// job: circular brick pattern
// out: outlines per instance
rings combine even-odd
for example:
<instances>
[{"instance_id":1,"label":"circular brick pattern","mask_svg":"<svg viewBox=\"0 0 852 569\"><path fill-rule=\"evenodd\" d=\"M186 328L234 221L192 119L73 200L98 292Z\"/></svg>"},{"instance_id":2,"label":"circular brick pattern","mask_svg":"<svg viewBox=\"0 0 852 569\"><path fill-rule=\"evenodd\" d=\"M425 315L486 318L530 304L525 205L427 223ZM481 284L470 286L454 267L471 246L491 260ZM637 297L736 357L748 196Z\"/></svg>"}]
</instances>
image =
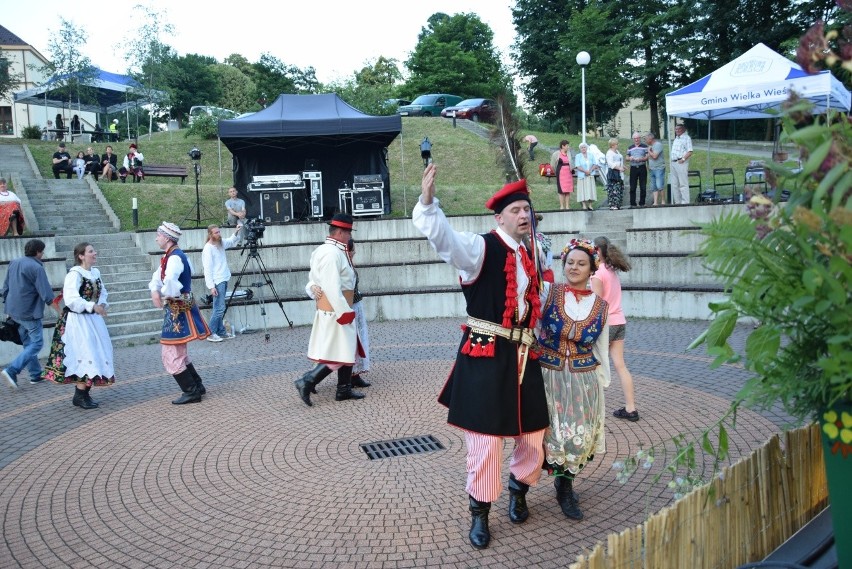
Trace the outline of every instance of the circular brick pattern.
<instances>
[{"instance_id":1,"label":"circular brick pattern","mask_svg":"<svg viewBox=\"0 0 852 569\"><path fill-rule=\"evenodd\" d=\"M532 517L521 527L508 522L506 492L493 504L491 516L492 545L478 552L468 544L469 516L465 491L465 447L462 432L446 425L446 410L435 402L457 344L457 323L440 320L411 323L377 323L372 329L374 367L364 401L334 402L335 374L321 384L310 408L301 403L291 382L310 367L300 352L309 332L303 329L275 333L270 345L245 336L222 344L197 343L190 350L210 392L201 404L178 407L168 403L177 393L173 381L161 372L158 345L118 350L118 386L94 394L103 407L88 413L70 407L70 391L54 386L29 386L3 398L0 407L7 461L1 471L0 502L4 539L0 544L0 565L5 567L126 566L165 567L379 567L564 566L611 532L641 523L646 515L671 502L672 495L663 482L651 483L662 468L663 456L648 470L641 469L626 485L616 481L612 463L679 433L699 433L708 419L723 415L729 400L685 384L658 375L638 357L643 350L650 361L663 357L687 379L701 368L710 382L743 379L741 370L727 366L718 373L707 372L707 358L649 345L628 354L638 392L642 420L634 423L607 417L607 452L589 464L576 483L586 518L581 522L568 522L557 507L551 482L545 478L527 495ZM433 434L445 449L415 456L372 460L359 448L362 443ZM733 459L750 451L779 429L769 420L749 411L741 411L729 441ZM607 392L609 413L623 403L616 377ZM42 431L14 446L9 429ZM416 327L417 343L404 343ZM513 445L508 439L504 447L507 458Z\"/></svg>"}]
</instances>

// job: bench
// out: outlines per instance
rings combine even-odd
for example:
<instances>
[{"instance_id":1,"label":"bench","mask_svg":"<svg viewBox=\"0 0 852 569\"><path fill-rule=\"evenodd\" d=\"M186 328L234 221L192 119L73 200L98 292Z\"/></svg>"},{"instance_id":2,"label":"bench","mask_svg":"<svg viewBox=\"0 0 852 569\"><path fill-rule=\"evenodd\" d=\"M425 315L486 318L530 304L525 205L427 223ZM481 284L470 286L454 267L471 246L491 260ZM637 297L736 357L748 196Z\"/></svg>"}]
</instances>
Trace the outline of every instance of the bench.
<instances>
[{"instance_id":1,"label":"bench","mask_svg":"<svg viewBox=\"0 0 852 569\"><path fill-rule=\"evenodd\" d=\"M188 175L188 171L186 166L172 165L165 165L147 164L147 163L143 165L144 177L180 177L182 185Z\"/></svg>"}]
</instances>

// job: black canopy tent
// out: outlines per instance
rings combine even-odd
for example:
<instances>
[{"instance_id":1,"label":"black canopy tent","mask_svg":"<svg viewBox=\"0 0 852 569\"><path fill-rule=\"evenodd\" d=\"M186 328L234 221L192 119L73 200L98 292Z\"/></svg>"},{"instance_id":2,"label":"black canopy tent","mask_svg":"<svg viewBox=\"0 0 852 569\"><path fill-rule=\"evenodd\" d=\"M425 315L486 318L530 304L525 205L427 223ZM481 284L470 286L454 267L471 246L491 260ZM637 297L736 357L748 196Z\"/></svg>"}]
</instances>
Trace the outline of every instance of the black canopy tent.
<instances>
[{"instance_id":1,"label":"black canopy tent","mask_svg":"<svg viewBox=\"0 0 852 569\"><path fill-rule=\"evenodd\" d=\"M387 146L401 133L401 119L399 115L387 116L369 116L350 106L335 94L301 95L282 94L266 109L243 118L219 121L219 137L233 154L234 185L247 204L249 216L259 215L259 198L246 190L253 176L264 176L301 173L306 170L318 170L322 173L323 207L326 218L338 209L338 190L345 181L351 187L355 175L381 175L384 186L384 211L390 213L390 182L386 158Z\"/></svg>"}]
</instances>

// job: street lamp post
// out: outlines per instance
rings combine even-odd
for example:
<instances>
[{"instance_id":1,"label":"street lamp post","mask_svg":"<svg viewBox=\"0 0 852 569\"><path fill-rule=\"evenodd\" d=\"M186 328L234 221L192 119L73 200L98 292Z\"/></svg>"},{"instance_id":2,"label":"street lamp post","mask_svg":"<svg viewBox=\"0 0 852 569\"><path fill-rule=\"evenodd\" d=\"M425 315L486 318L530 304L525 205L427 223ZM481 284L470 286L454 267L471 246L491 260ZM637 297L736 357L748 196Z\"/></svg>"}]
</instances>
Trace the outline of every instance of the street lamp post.
<instances>
[{"instance_id":1,"label":"street lamp post","mask_svg":"<svg viewBox=\"0 0 852 569\"><path fill-rule=\"evenodd\" d=\"M577 64L581 66L581 101L582 109L581 107L582 127L582 142L586 144L586 115L585 92L585 67L590 63L590 55L587 51L582 51L577 54L576 59Z\"/></svg>"}]
</instances>

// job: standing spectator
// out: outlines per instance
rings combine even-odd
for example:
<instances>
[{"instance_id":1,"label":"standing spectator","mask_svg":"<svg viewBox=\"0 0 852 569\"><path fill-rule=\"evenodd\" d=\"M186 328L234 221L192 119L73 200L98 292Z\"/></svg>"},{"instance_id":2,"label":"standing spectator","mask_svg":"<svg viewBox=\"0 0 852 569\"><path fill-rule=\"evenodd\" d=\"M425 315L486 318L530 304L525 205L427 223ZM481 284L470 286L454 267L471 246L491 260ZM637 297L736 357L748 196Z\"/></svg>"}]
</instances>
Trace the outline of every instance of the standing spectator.
<instances>
[{"instance_id":1,"label":"standing spectator","mask_svg":"<svg viewBox=\"0 0 852 569\"><path fill-rule=\"evenodd\" d=\"M5 311L18 325L18 329L22 342L23 350L0 374L12 388L17 388L17 374L26 367L29 373L31 383L36 383L42 380L42 370L38 359L38 355L43 345L43 327L42 322L45 305L49 305L54 299L53 291L46 274L42 261L46 243L38 239L31 239L25 245L23 257L12 260L9 265L3 287L0 293L5 303Z\"/></svg>"},{"instance_id":2,"label":"standing spectator","mask_svg":"<svg viewBox=\"0 0 852 569\"><path fill-rule=\"evenodd\" d=\"M72 401L73 405L85 409L93 409L100 405L90 397L91 386L107 386L115 383L112 342L104 319L108 313L107 292L101 280L99 270L93 266L97 263L97 252L90 243L84 242L76 246L73 251L75 264L66 275L62 295L65 306L55 326L48 363L42 377L59 384L76 384L75 393Z\"/></svg>"},{"instance_id":3,"label":"standing spectator","mask_svg":"<svg viewBox=\"0 0 852 569\"><path fill-rule=\"evenodd\" d=\"M672 144L671 152L672 154L672 167L670 181L672 188L672 202L682 204L690 204L689 179L688 181L689 160L693 152L692 142L683 123L678 123L675 127L675 138Z\"/></svg>"},{"instance_id":4,"label":"standing spectator","mask_svg":"<svg viewBox=\"0 0 852 569\"><path fill-rule=\"evenodd\" d=\"M610 138L608 142L609 144L609 149L606 154L606 160L608 169L607 174L607 191L610 210L620 210L623 202L624 178L624 159L618 149L618 138Z\"/></svg>"},{"instance_id":5,"label":"standing spectator","mask_svg":"<svg viewBox=\"0 0 852 569\"><path fill-rule=\"evenodd\" d=\"M583 210L593 210L596 199L596 186L594 178L594 172L600 168L588 153L588 145L584 142L579 145L580 152L574 157L575 161L575 171L577 175L577 202L582 205Z\"/></svg>"},{"instance_id":6,"label":"standing spectator","mask_svg":"<svg viewBox=\"0 0 852 569\"><path fill-rule=\"evenodd\" d=\"M365 395L352 391L352 371L358 344L357 331L354 322L356 314L353 309L355 282L355 272L347 253L348 244L353 230L353 220L350 215L337 212L329 223L329 231L324 243L314 250L311 256L308 290L313 283L319 288L321 293L316 299L316 308L308 349L308 358L317 364L315 368L305 373L295 384L301 398L306 405L311 406L310 395L318 384L336 369L338 373L338 382L335 400L362 399Z\"/></svg>"},{"instance_id":7,"label":"standing spectator","mask_svg":"<svg viewBox=\"0 0 852 569\"><path fill-rule=\"evenodd\" d=\"M530 516L525 497L530 485L535 485L540 478L544 455L543 438L549 421L540 362L529 353L535 341L534 329L540 318L539 286L536 265L528 245L532 238L532 208L525 180L506 185L486 202L486 208L493 210L497 228L484 234L455 231L441 210L435 188L436 166L430 163L423 174L421 195L413 211L412 220L416 228L425 235L440 257L458 270L462 291L466 299L468 317L454 365L438 401L449 408L448 423L463 430L467 449L467 490L472 519L469 540L474 549L488 548L491 536L487 520L491 505L502 491L501 470L505 437L514 441L509 480L509 520L514 523L523 523Z\"/></svg>"},{"instance_id":8,"label":"standing spectator","mask_svg":"<svg viewBox=\"0 0 852 569\"><path fill-rule=\"evenodd\" d=\"M22 234L25 227L25 223L21 205L21 200L15 193L7 189L7 183L5 178L0 178L0 236L5 237L10 231L14 237Z\"/></svg>"},{"instance_id":9,"label":"standing spectator","mask_svg":"<svg viewBox=\"0 0 852 569\"><path fill-rule=\"evenodd\" d=\"M92 147L88 147L84 156L85 166L85 171L93 176L96 182L98 180L98 176L101 170L101 160L99 156L95 154Z\"/></svg>"},{"instance_id":10,"label":"standing spectator","mask_svg":"<svg viewBox=\"0 0 852 569\"><path fill-rule=\"evenodd\" d=\"M201 379L188 355L188 343L194 340L203 340L211 333L200 312L191 292L191 267L185 254L177 245L182 233L177 225L164 221L158 228L155 240L158 246L164 253L160 266L153 274L149 286L152 301L155 307L164 309L164 317L161 337L162 359L166 371L173 376L184 394L171 403L178 405L199 402L206 391Z\"/></svg>"},{"instance_id":11,"label":"standing spectator","mask_svg":"<svg viewBox=\"0 0 852 569\"><path fill-rule=\"evenodd\" d=\"M114 181L117 177L117 156L113 153L113 149L110 145L106 145L105 152L101 158L102 170L102 177L107 181Z\"/></svg>"},{"instance_id":12,"label":"standing spectator","mask_svg":"<svg viewBox=\"0 0 852 569\"><path fill-rule=\"evenodd\" d=\"M71 135L81 134L82 131L81 122L78 115L74 114L71 121L70 129ZM73 143L73 136L72 141Z\"/></svg>"},{"instance_id":13,"label":"standing spectator","mask_svg":"<svg viewBox=\"0 0 852 569\"><path fill-rule=\"evenodd\" d=\"M531 161L535 159L534 150L538 144L538 140L533 134L528 134L522 139L529 144L528 148L529 158Z\"/></svg>"},{"instance_id":14,"label":"standing spectator","mask_svg":"<svg viewBox=\"0 0 852 569\"><path fill-rule=\"evenodd\" d=\"M648 146L641 142L641 136L639 132L634 132L632 136L633 143L628 149L626 153L630 166L630 203L631 207L644 206L646 200L647 176ZM636 197L636 192L637 182L640 190L638 203Z\"/></svg>"},{"instance_id":15,"label":"standing spectator","mask_svg":"<svg viewBox=\"0 0 852 569\"><path fill-rule=\"evenodd\" d=\"M207 341L214 342L220 342L226 338L232 338L225 329L223 319L225 310L227 287L231 274L228 265L225 251L235 245L240 239L240 232L242 225L238 224L236 230L232 236L222 240L220 227L216 225L208 226L207 234L208 238L202 250L202 262L206 287L212 297L212 312L209 324L211 335L207 337Z\"/></svg>"},{"instance_id":16,"label":"standing spectator","mask_svg":"<svg viewBox=\"0 0 852 569\"><path fill-rule=\"evenodd\" d=\"M620 381L625 398L625 406L612 413L615 417L635 422L639 420L639 414L635 406L634 388L632 377L624 361L624 343L626 335L626 320L622 307L622 291L618 271L627 272L632 268L628 259L618 247L614 245L604 236L595 239L594 243L601 258L600 267L591 278L591 289L608 303L610 332L609 339L609 353Z\"/></svg>"},{"instance_id":17,"label":"standing spectator","mask_svg":"<svg viewBox=\"0 0 852 569\"><path fill-rule=\"evenodd\" d=\"M650 189L652 193L654 206L661 205L665 205L666 201L665 182L665 169L664 148L662 142L657 140L654 133L648 132L646 135L646 142L648 146L648 154L649 156L648 165L650 181Z\"/></svg>"},{"instance_id":18,"label":"standing spectator","mask_svg":"<svg viewBox=\"0 0 852 569\"><path fill-rule=\"evenodd\" d=\"M85 156L83 151L78 151L77 155L72 161L72 171L77 175L78 179L82 179L86 172L86 165Z\"/></svg>"},{"instance_id":19,"label":"standing spectator","mask_svg":"<svg viewBox=\"0 0 852 569\"><path fill-rule=\"evenodd\" d=\"M62 115L58 112L55 118L55 123L57 132L55 138L59 141L63 140L64 134L64 121Z\"/></svg>"},{"instance_id":20,"label":"standing spectator","mask_svg":"<svg viewBox=\"0 0 852 569\"><path fill-rule=\"evenodd\" d=\"M555 171L557 189L561 211L570 209L570 203L569 201L570 195L573 191L573 178L570 153L570 144L568 140L561 140Z\"/></svg>"},{"instance_id":21,"label":"standing spectator","mask_svg":"<svg viewBox=\"0 0 852 569\"><path fill-rule=\"evenodd\" d=\"M141 182L144 178L143 166L144 156L139 152L136 143L130 143L128 151L123 160L123 166L119 170L119 176L124 184L128 175L132 176L134 182Z\"/></svg>"},{"instance_id":22,"label":"standing spectator","mask_svg":"<svg viewBox=\"0 0 852 569\"><path fill-rule=\"evenodd\" d=\"M118 141L118 127L119 119L113 119L109 126L109 136L112 141Z\"/></svg>"},{"instance_id":23,"label":"standing spectator","mask_svg":"<svg viewBox=\"0 0 852 569\"><path fill-rule=\"evenodd\" d=\"M232 226L241 224L245 221L246 215L245 201L237 197L237 189L232 186L228 190L229 199L225 201L225 206L227 213L227 223Z\"/></svg>"},{"instance_id":24,"label":"standing spectator","mask_svg":"<svg viewBox=\"0 0 852 569\"><path fill-rule=\"evenodd\" d=\"M557 493L557 500L564 515L570 519L581 520L583 516L573 485L574 478L599 449L603 440L603 389L610 384L608 345L607 303L598 295L588 290L589 278L595 273L599 258L593 243L587 240L572 239L562 252L563 273L567 284L545 285L539 342L550 421L544 440L547 468L555 477L554 483Z\"/></svg>"},{"instance_id":25,"label":"standing spectator","mask_svg":"<svg viewBox=\"0 0 852 569\"><path fill-rule=\"evenodd\" d=\"M68 179L71 179L73 173L70 154L66 150L66 146L64 142L59 142L57 149L52 158L52 168L55 179L59 179L61 173L65 173Z\"/></svg>"}]
</instances>

